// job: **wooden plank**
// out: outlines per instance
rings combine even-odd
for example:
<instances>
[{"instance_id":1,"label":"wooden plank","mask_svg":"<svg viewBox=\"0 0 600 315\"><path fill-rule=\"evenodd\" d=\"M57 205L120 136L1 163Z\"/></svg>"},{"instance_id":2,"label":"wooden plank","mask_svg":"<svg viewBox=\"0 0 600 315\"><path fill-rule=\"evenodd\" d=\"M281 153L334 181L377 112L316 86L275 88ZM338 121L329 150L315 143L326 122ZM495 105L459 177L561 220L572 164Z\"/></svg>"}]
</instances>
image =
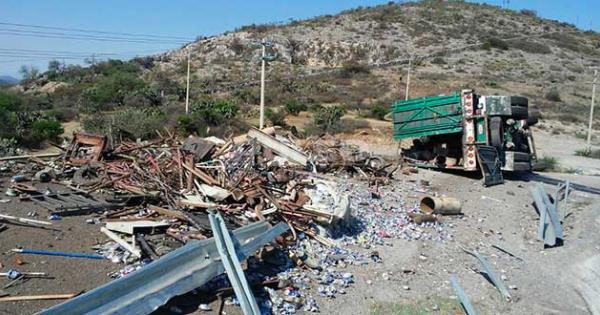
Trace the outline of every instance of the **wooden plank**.
<instances>
[{"instance_id":1,"label":"wooden plank","mask_svg":"<svg viewBox=\"0 0 600 315\"><path fill-rule=\"evenodd\" d=\"M16 156L0 157L0 161L20 160L26 159L37 158L44 158L55 157L59 156L63 154L62 152L58 152L56 153L51 153L32 155L24 155Z\"/></svg>"},{"instance_id":2,"label":"wooden plank","mask_svg":"<svg viewBox=\"0 0 600 315\"><path fill-rule=\"evenodd\" d=\"M187 217L181 212L168 209L157 206L152 205L148 205L147 208L162 215L173 217L184 221L187 221Z\"/></svg>"},{"instance_id":3,"label":"wooden plank","mask_svg":"<svg viewBox=\"0 0 600 315\"><path fill-rule=\"evenodd\" d=\"M285 144L281 142L275 138L257 129L250 129L247 134L249 138L253 138L257 140L260 144L273 150L276 154L285 158L292 162L297 163L301 165L306 166L308 162L308 156L302 152Z\"/></svg>"},{"instance_id":4,"label":"wooden plank","mask_svg":"<svg viewBox=\"0 0 600 315\"><path fill-rule=\"evenodd\" d=\"M217 185L219 184L217 180L216 180L211 176L204 172L196 168L192 165L182 164L183 167L194 175L198 177L204 182L211 185Z\"/></svg>"},{"instance_id":5,"label":"wooden plank","mask_svg":"<svg viewBox=\"0 0 600 315\"><path fill-rule=\"evenodd\" d=\"M0 298L0 302L21 301L44 300L68 299L72 298L80 294L78 293L74 293L70 294L59 294L43 295L39 295L17 296L12 296L4 297Z\"/></svg>"}]
</instances>

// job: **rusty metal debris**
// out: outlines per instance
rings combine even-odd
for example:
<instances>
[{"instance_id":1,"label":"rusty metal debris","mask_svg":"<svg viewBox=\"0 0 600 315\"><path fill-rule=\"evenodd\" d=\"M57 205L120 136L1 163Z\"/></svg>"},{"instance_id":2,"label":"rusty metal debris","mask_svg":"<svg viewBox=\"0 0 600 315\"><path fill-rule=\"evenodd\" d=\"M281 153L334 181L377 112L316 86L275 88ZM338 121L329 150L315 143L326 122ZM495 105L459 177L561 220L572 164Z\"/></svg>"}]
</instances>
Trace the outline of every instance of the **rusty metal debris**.
<instances>
[{"instance_id":1,"label":"rusty metal debris","mask_svg":"<svg viewBox=\"0 0 600 315\"><path fill-rule=\"evenodd\" d=\"M74 134L71 144L67 149L65 155L65 160L76 165L83 165L95 161L100 161L107 144L107 137L80 132Z\"/></svg>"},{"instance_id":2,"label":"rusty metal debris","mask_svg":"<svg viewBox=\"0 0 600 315\"><path fill-rule=\"evenodd\" d=\"M256 311L247 282L240 277L240 267L234 256L246 257L277 236L277 247L288 250L304 268L325 269L309 250L308 241L340 253L330 235L351 223L352 204L346 183L338 179L341 172L358 178L376 191L388 181L395 167L376 156L361 152L356 148L327 138L299 140L290 135L278 134L275 128L261 131L253 128L245 135L229 139L219 139L214 137L178 139L170 134L151 142L124 142L109 148L106 137L77 133L63 155L57 159L21 166L10 189L22 201L28 201L48 210L51 219L74 215L93 214L86 222L105 233L107 242L95 248L99 257L126 264L124 268L112 274L119 282L101 287L55 308L65 314L84 309L111 309L126 313L146 313L165 303L170 296L183 294L202 285L225 271L220 258L217 262L214 238L227 243L223 233L242 231L241 240L250 238L246 232L259 225L261 234L271 224L276 225L267 234L247 243L235 244L235 251L225 248L230 259L227 269L236 270L236 283L228 283L237 293L242 285L247 298L245 309ZM203 261L202 253L197 257L208 272L189 278L187 269L177 269L172 261L166 263L165 276L152 283L157 287L164 285L170 269L174 272L169 286L151 306L138 297L145 296L144 288L133 287L126 279L149 280L144 276L133 275L159 270L166 258L172 259L198 242L211 249L211 261ZM97 294L102 295L118 286L118 295L111 295L115 305L109 305L92 299ZM39 188L41 180L32 180L39 171L48 175L43 184L64 185L66 190ZM208 213L218 213L220 236L215 235L215 224L211 224ZM331 274L346 286L352 282L352 274ZM307 298L304 304L306 310L317 310L315 299ZM333 283L329 282L322 292L331 296ZM248 283L260 283L274 279L259 279ZM273 309L286 306L278 303ZM279 237L286 229L290 232ZM370 238L357 241L367 242Z\"/></svg>"}]
</instances>

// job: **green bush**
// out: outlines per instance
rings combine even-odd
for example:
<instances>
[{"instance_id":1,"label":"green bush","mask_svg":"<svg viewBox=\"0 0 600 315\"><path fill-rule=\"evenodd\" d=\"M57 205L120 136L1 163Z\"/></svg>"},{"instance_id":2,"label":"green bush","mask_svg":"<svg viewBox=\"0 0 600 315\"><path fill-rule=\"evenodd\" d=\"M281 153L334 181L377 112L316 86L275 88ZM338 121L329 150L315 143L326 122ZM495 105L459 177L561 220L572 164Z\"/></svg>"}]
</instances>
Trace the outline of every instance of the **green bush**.
<instances>
[{"instance_id":1,"label":"green bush","mask_svg":"<svg viewBox=\"0 0 600 315\"><path fill-rule=\"evenodd\" d=\"M297 116L301 111L305 111L308 109L307 105L297 100L289 100L284 103L284 107L287 112L292 115Z\"/></svg>"},{"instance_id":2,"label":"green bush","mask_svg":"<svg viewBox=\"0 0 600 315\"><path fill-rule=\"evenodd\" d=\"M0 89L0 110L14 111L18 110L22 103L22 96L19 94L15 92L7 91L1 91Z\"/></svg>"},{"instance_id":3,"label":"green bush","mask_svg":"<svg viewBox=\"0 0 600 315\"><path fill-rule=\"evenodd\" d=\"M370 69L365 65L352 61L353 62L348 62L343 65L341 70L340 72L340 76L344 78L350 78L356 75L363 74L368 74L370 73Z\"/></svg>"},{"instance_id":4,"label":"green bush","mask_svg":"<svg viewBox=\"0 0 600 315\"><path fill-rule=\"evenodd\" d=\"M390 112L390 108L381 104L376 104L371 110L371 115L372 117L380 120L384 120L385 116Z\"/></svg>"},{"instance_id":5,"label":"green bush","mask_svg":"<svg viewBox=\"0 0 600 315\"><path fill-rule=\"evenodd\" d=\"M195 134L204 127L206 127L206 123L202 120L192 116L188 115L182 115L178 117L178 127L181 133L185 135Z\"/></svg>"},{"instance_id":6,"label":"green bush","mask_svg":"<svg viewBox=\"0 0 600 315\"><path fill-rule=\"evenodd\" d=\"M145 84L135 73L119 72L114 73L110 71L110 75L102 77L96 84L84 91L84 97L87 101L88 109L92 111L99 110L105 110L115 106L120 106L125 105L125 98L132 93L145 88Z\"/></svg>"},{"instance_id":7,"label":"green bush","mask_svg":"<svg viewBox=\"0 0 600 315\"><path fill-rule=\"evenodd\" d=\"M519 11L521 14L526 16L537 17L537 12L534 10L527 9L523 9Z\"/></svg>"},{"instance_id":8,"label":"green bush","mask_svg":"<svg viewBox=\"0 0 600 315\"><path fill-rule=\"evenodd\" d=\"M593 150L584 149L580 149L582 150L577 150L575 151L575 155L578 156L588 157L596 159L600 159L600 149Z\"/></svg>"},{"instance_id":9,"label":"green bush","mask_svg":"<svg viewBox=\"0 0 600 315\"><path fill-rule=\"evenodd\" d=\"M521 50L525 52L537 54L548 54L552 53L551 47L545 44L536 42L532 40L521 39L519 40L514 40L509 43L510 47Z\"/></svg>"},{"instance_id":10,"label":"green bush","mask_svg":"<svg viewBox=\"0 0 600 315\"><path fill-rule=\"evenodd\" d=\"M55 120L41 119L43 120L38 120L33 123L31 129L31 135L34 140L40 142L47 140L56 141L58 140L60 136L64 131L59 121Z\"/></svg>"},{"instance_id":11,"label":"green bush","mask_svg":"<svg viewBox=\"0 0 600 315\"><path fill-rule=\"evenodd\" d=\"M558 102L562 101L560 94L557 88L552 88L546 93L545 98L550 101Z\"/></svg>"},{"instance_id":12,"label":"green bush","mask_svg":"<svg viewBox=\"0 0 600 315\"><path fill-rule=\"evenodd\" d=\"M273 126L280 126L284 127L288 125L285 120L287 114L286 110L278 109L280 110L274 110L271 108L267 108L265 111L265 117L270 121Z\"/></svg>"},{"instance_id":13,"label":"green bush","mask_svg":"<svg viewBox=\"0 0 600 315\"><path fill-rule=\"evenodd\" d=\"M196 102L191 105L189 115L183 115L179 116L177 121L179 129L182 133L187 134L206 135L210 128L215 127L229 127L240 121L235 120L239 112L239 106L231 100L225 99L210 99Z\"/></svg>"},{"instance_id":14,"label":"green bush","mask_svg":"<svg viewBox=\"0 0 600 315\"><path fill-rule=\"evenodd\" d=\"M206 124L215 126L225 122L230 121L236 117L239 111L239 106L230 100L224 99L219 99L215 100L205 100L191 104L190 113L194 118L203 120Z\"/></svg>"},{"instance_id":15,"label":"green bush","mask_svg":"<svg viewBox=\"0 0 600 315\"><path fill-rule=\"evenodd\" d=\"M482 48L486 50L490 50L494 48L502 50L508 50L509 48L509 44L504 41L500 39L493 37L486 40L483 45Z\"/></svg>"},{"instance_id":16,"label":"green bush","mask_svg":"<svg viewBox=\"0 0 600 315\"><path fill-rule=\"evenodd\" d=\"M543 168L544 171L551 171L549 172L556 171L560 171L558 159L554 157L546 156L544 156L538 160L538 164L539 162Z\"/></svg>"},{"instance_id":17,"label":"green bush","mask_svg":"<svg viewBox=\"0 0 600 315\"><path fill-rule=\"evenodd\" d=\"M338 132L341 128L340 122L342 117L346 112L342 107L336 106L332 106L328 107L324 107L313 114L313 124L320 129L325 132Z\"/></svg>"},{"instance_id":18,"label":"green bush","mask_svg":"<svg viewBox=\"0 0 600 315\"><path fill-rule=\"evenodd\" d=\"M7 110L0 107L0 138L16 138L17 136L15 128L17 118L15 113Z\"/></svg>"},{"instance_id":19,"label":"green bush","mask_svg":"<svg viewBox=\"0 0 600 315\"><path fill-rule=\"evenodd\" d=\"M55 117L58 121L65 122L67 122L75 120L78 116L78 112L76 109L70 108L57 108L50 111L48 112L49 116Z\"/></svg>"},{"instance_id":20,"label":"green bush","mask_svg":"<svg viewBox=\"0 0 600 315\"><path fill-rule=\"evenodd\" d=\"M0 157L5 156L10 156L17 155L19 150L18 148L18 144L16 140L17 139L12 138L6 139L8 138L0 138Z\"/></svg>"},{"instance_id":21,"label":"green bush","mask_svg":"<svg viewBox=\"0 0 600 315\"><path fill-rule=\"evenodd\" d=\"M138 139L151 139L156 135L155 131L160 130L164 127L165 115L159 110L155 108L148 108L144 109L128 109L114 114L98 115L92 115L83 120L83 129L89 132L106 135L113 138L114 140L125 139L135 140Z\"/></svg>"},{"instance_id":22,"label":"green bush","mask_svg":"<svg viewBox=\"0 0 600 315\"><path fill-rule=\"evenodd\" d=\"M432 61L432 64L436 64L441 65L446 64L446 62L444 58L437 56L439 57L435 57Z\"/></svg>"}]
</instances>

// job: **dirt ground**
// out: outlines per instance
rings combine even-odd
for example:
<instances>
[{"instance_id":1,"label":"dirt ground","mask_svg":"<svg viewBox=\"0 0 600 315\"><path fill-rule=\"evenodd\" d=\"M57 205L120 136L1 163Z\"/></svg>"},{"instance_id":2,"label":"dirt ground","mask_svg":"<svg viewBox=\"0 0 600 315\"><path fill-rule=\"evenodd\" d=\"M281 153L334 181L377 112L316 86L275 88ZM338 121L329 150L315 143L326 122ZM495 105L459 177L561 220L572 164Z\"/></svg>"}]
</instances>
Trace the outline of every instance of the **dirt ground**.
<instances>
[{"instance_id":1,"label":"dirt ground","mask_svg":"<svg viewBox=\"0 0 600 315\"><path fill-rule=\"evenodd\" d=\"M408 188L423 180L429 181L431 191L461 199L464 215L443 217L444 227L454 238L449 241L424 240L414 241L388 239L390 244L369 249L378 251L383 262L364 266L348 266L347 270L354 274L355 283L334 299L323 298L314 293L323 314L439 314L455 313L457 309L456 297L448 279L454 273L479 314L588 314L600 312L600 236L597 227L600 223L600 177L565 173L535 173L512 176L502 185L485 188L476 176L465 174L452 174L421 169L417 174L400 175L387 186L382 187L383 199L388 194L399 194L413 203L422 194ZM53 222L54 231L10 225L7 230L0 232L0 256L1 272L14 268L24 271L48 272L55 279L33 279L5 290L12 295L24 295L74 293L91 289L111 280L108 274L121 269L122 265L103 260L72 259L60 257L12 254L10 250L15 247L92 253L94 245L105 243L107 239L100 231L100 226L85 223L93 215L68 217ZM536 238L538 219L529 190L535 183L542 183L549 193L553 193L557 182L569 178L575 185L568 209L568 215L563 223L565 234L564 246L546 249ZM503 276L513 298L510 302L504 300L494 286L478 272L482 270L476 259L463 251L461 246L478 251L486 257L498 276ZM0 213L24 217L32 210L38 213L37 219L47 219L47 211L29 202L22 202L2 194L1 199L12 199L7 203L0 203ZM27 302L0 302L0 314L32 314L61 301L31 301ZM386 141L368 141L368 136L356 135L355 141L361 148L391 156L397 151L397 145ZM552 152L550 135L541 134L537 144L545 152ZM522 259L515 258L490 246L500 246ZM240 314L239 308L226 306L226 314ZM597 163L598 160L581 158L583 162L572 161L568 163ZM217 314L190 309L183 312L198 314ZM0 189L6 190L9 178L4 176ZM162 309L159 313L174 313L172 309ZM211 306L214 311L219 306L215 301ZM9 280L1 279L0 284L5 285ZM386 139L381 134L373 138ZM573 137L570 141L582 141Z\"/></svg>"}]
</instances>

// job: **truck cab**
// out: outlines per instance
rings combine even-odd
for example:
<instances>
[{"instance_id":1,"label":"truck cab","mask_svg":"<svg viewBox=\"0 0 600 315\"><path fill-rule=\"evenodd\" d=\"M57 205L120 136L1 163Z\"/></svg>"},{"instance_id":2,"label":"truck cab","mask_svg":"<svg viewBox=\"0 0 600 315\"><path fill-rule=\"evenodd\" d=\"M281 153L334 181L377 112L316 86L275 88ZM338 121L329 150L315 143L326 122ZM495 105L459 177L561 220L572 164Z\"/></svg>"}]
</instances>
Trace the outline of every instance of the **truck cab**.
<instances>
[{"instance_id":1,"label":"truck cab","mask_svg":"<svg viewBox=\"0 0 600 315\"><path fill-rule=\"evenodd\" d=\"M529 117L528 99L521 96L478 95L472 90L465 90L453 94L425 97L396 102L392 106L392 119L395 140L412 139L412 145L402 152L404 160L418 166L442 169L459 169L467 171L481 171L484 177L484 184L489 185L497 184L503 182L502 171L530 171L536 158L533 138L529 127L536 122L534 117Z\"/></svg>"}]
</instances>

